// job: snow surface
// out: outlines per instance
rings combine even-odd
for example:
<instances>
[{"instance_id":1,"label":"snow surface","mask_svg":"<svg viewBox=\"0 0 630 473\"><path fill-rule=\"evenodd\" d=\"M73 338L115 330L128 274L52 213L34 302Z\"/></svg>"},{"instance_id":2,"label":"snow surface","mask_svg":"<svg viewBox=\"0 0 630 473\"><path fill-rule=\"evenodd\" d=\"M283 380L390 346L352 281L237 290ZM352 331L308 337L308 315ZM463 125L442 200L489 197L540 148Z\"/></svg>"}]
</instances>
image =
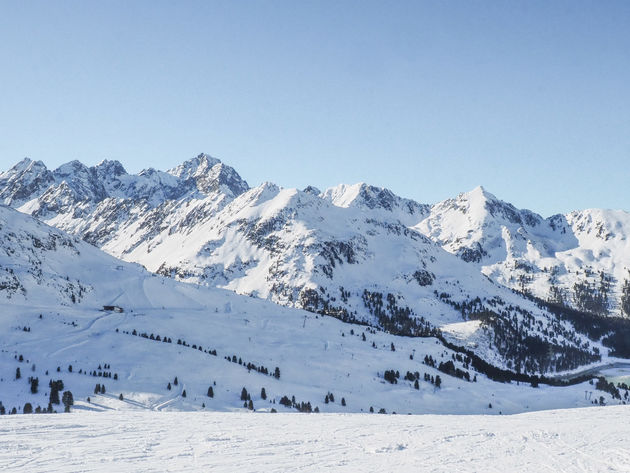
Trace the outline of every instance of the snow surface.
<instances>
[{"instance_id":1,"label":"snow surface","mask_svg":"<svg viewBox=\"0 0 630 473\"><path fill-rule=\"evenodd\" d=\"M268 414L133 412L112 412L95 415L88 412L78 412L66 415L30 415L5 417L0 425L0 472L106 472L119 471L152 472L216 471L227 472L345 471L350 472L418 471L443 472L625 472L630 471L630 423L621 421L630 414L628 406L539 412L512 416L424 416Z\"/></svg>"}]
</instances>

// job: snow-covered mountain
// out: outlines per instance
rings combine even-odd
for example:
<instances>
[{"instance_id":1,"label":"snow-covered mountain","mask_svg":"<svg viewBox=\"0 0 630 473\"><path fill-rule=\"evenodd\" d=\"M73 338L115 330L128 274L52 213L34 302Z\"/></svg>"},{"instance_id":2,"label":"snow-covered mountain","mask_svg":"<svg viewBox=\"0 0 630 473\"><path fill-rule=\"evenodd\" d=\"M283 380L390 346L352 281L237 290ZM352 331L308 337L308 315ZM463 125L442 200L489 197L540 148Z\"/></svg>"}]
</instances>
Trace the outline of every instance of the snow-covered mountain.
<instances>
[{"instance_id":1,"label":"snow-covered mountain","mask_svg":"<svg viewBox=\"0 0 630 473\"><path fill-rule=\"evenodd\" d=\"M535 385L536 378L521 378L522 384L492 381L501 374L471 353L447 344L442 336L406 337L237 294L231 291L188 284L148 272L137 264L120 261L85 242L5 206L0 206L0 270L4 276L0 285L0 413L59 410L64 408L52 392L71 392L75 409L99 411L112 409L195 410L237 410L280 411L438 413L510 413L530 410L623 403L629 393L585 381L569 386ZM501 343L479 327L480 320L445 325L459 345L471 348L500 364L513 358L510 353L496 356L485 342ZM558 348L558 361L592 350L575 351L586 338L564 331L561 348L548 339L546 347ZM559 331L547 312L536 311L536 324ZM614 361L603 353L602 364ZM459 260L447 254L455 266ZM503 306L496 296L492 304ZM591 346L605 351L599 342Z\"/></svg>"},{"instance_id":2,"label":"snow-covered mountain","mask_svg":"<svg viewBox=\"0 0 630 473\"><path fill-rule=\"evenodd\" d=\"M570 369L598 360L610 347L616 355L627 353L612 341L610 326L579 322L565 310L560 317L555 311L510 290L514 288L595 313L593 301L600 301L600 286L590 287L601 270L601 284L608 284L609 302L621 293L623 260L629 252L616 251L624 245L627 222L599 224L577 215L545 220L532 212L515 209L480 188L431 207L395 196L391 191L363 184L343 185L321 192L312 186L302 191L266 183L251 189L235 170L204 154L166 172L151 170L129 176L119 163L106 161L90 169L75 161L50 172L42 163L24 160L0 176L0 196L5 203L94 244L113 256L141 264L153 272L187 282L215 286L289 306L381 328L393 334L424 336L437 334L461 346L466 346L494 365L528 373ZM576 286L577 269L591 271L589 283ZM594 247L597 242L620 242L605 258L604 246ZM614 260L615 276L601 268ZM582 298L559 297L575 289ZM588 255L592 268L583 265ZM623 305L610 303L613 310Z\"/></svg>"},{"instance_id":3,"label":"snow-covered mountain","mask_svg":"<svg viewBox=\"0 0 630 473\"><path fill-rule=\"evenodd\" d=\"M520 210L509 204L501 201L480 186L472 191L434 205L429 216L413 227L440 244L443 248L475 266L494 281L551 302L600 315L630 315L630 212L594 209L572 212L566 215L555 215L546 219L528 210Z\"/></svg>"}]
</instances>

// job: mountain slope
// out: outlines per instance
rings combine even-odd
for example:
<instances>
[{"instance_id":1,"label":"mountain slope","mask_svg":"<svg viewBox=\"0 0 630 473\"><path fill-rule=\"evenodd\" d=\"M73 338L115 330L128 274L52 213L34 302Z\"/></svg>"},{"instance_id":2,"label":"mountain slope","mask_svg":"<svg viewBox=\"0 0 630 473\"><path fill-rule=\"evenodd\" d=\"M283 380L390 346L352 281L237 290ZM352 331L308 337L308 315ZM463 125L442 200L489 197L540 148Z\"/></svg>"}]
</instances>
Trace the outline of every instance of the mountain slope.
<instances>
[{"instance_id":1,"label":"mountain slope","mask_svg":"<svg viewBox=\"0 0 630 473\"><path fill-rule=\"evenodd\" d=\"M214 158L201 155L165 173L153 171L130 177L118 163L106 162L89 169L72 162L51 173L40 166L23 162L0 176L4 200L125 260L140 263L154 272L188 282L221 287L278 303L380 328L395 334L422 336L437 335L472 350L490 363L519 372L538 373L570 369L598 360L608 352L602 341L619 355L627 352L611 342L609 326L592 328L573 314L559 315L503 286L529 291L532 284L520 273L530 271L523 261L533 253L557 260L556 254L571 248L578 240L561 217L546 221L529 211L520 211L498 200L481 188L452 200L431 207L395 196L391 191L362 184L342 186L319 193L316 189L281 189L268 182L251 190L235 171ZM43 192L38 184L29 197L16 198L17 178L33 167L24 185L38 181L31 174L52 175L53 183ZM551 286L547 279L538 278L542 292ZM547 264L547 259L536 257L539 264ZM563 277L554 270L559 282Z\"/></svg>"},{"instance_id":2,"label":"mountain slope","mask_svg":"<svg viewBox=\"0 0 630 473\"><path fill-rule=\"evenodd\" d=\"M15 290L5 285L0 288L3 310L0 319L0 406L9 411L23 412L27 403L34 408L60 410L64 407L51 401L52 388L62 383L61 391L72 391L76 409L100 411L112 409L193 410L258 410L342 412L370 412L370 408L392 412L509 413L541 408L587 406L600 396L606 403L621 403L609 393L597 391L593 399L584 398L583 391L595 389L586 382L567 387L531 386L526 383L498 383L487 378L477 366L475 360L442 345L438 338L403 337L257 299L238 295L233 292L186 284L152 274L135 264L121 262L82 241L6 207L0 205L0 270L9 270L19 285ZM104 305L119 305L123 312L103 310Z\"/></svg>"},{"instance_id":3,"label":"mountain slope","mask_svg":"<svg viewBox=\"0 0 630 473\"><path fill-rule=\"evenodd\" d=\"M601 315L630 315L630 293L627 288L630 277L630 244L628 237L630 230L630 216L629 212L594 209L573 212L565 216L556 215L546 219L528 210L520 210L498 199L480 187L472 191L434 205L429 216L414 227L449 251L475 266L490 278L504 285L554 303Z\"/></svg>"}]
</instances>

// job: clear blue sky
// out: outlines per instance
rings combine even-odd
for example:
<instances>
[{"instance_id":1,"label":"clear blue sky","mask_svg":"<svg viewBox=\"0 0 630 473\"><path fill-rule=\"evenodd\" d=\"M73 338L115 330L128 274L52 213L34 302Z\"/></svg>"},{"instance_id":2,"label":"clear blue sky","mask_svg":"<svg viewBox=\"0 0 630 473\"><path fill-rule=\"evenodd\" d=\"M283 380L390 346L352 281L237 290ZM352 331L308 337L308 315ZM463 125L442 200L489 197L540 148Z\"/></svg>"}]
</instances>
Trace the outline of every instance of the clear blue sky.
<instances>
[{"instance_id":1,"label":"clear blue sky","mask_svg":"<svg viewBox=\"0 0 630 473\"><path fill-rule=\"evenodd\" d=\"M92 165L104 158L120 160L131 173L149 167L167 169L203 151L233 166L252 185L268 180L287 187L325 186L362 181L390 188L398 194L431 204L481 184L500 198L547 215L585 207L630 208L630 1L528 1L285 1L26 1L0 1L0 169L5 169L25 156L44 161L51 168L75 158Z\"/></svg>"}]
</instances>

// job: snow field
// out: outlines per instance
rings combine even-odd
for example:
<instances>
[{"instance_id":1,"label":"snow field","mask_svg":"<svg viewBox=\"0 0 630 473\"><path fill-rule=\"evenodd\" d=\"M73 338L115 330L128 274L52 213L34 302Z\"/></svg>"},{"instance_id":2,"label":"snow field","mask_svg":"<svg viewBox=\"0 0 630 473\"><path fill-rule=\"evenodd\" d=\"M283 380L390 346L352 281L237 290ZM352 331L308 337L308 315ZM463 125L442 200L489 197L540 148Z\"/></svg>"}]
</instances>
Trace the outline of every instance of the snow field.
<instances>
[{"instance_id":1,"label":"snow field","mask_svg":"<svg viewBox=\"0 0 630 473\"><path fill-rule=\"evenodd\" d=\"M628 415L628 406L538 412L511 416L440 416L341 415L150 412L111 412L96 414L83 411L64 415L29 415L5 417L0 425L0 470L4 472L100 472L123 471L146 472L189 472L196 471L231 472L307 472L336 471L359 472L407 471L422 472L534 472L538 471L571 472L630 472L630 449L626 441L630 433L630 424L619 421Z\"/></svg>"}]
</instances>

